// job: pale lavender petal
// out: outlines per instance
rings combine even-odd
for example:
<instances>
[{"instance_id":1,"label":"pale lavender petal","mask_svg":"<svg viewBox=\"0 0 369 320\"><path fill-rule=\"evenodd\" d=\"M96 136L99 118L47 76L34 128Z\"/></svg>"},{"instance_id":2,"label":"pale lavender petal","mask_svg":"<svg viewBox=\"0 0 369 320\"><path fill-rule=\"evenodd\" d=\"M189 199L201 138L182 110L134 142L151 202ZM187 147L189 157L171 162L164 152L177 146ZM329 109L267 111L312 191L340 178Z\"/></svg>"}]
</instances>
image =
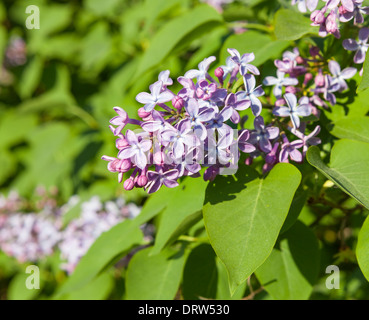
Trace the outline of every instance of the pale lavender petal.
<instances>
[{"instance_id":1,"label":"pale lavender petal","mask_svg":"<svg viewBox=\"0 0 369 320\"><path fill-rule=\"evenodd\" d=\"M158 103L162 103L170 101L173 99L174 95L172 92L167 90L167 91L162 92L158 97L157 102Z\"/></svg>"},{"instance_id":2,"label":"pale lavender petal","mask_svg":"<svg viewBox=\"0 0 369 320\"><path fill-rule=\"evenodd\" d=\"M297 104L297 100L296 96L292 93L286 93L284 96L284 98L287 103L288 107L292 110L294 110Z\"/></svg>"},{"instance_id":3,"label":"pale lavender petal","mask_svg":"<svg viewBox=\"0 0 369 320\"><path fill-rule=\"evenodd\" d=\"M303 158L301 152L295 149L294 148L291 152L290 150L290 157L293 161L297 162L301 162Z\"/></svg>"},{"instance_id":4,"label":"pale lavender petal","mask_svg":"<svg viewBox=\"0 0 369 320\"><path fill-rule=\"evenodd\" d=\"M138 144L138 140L136 134L135 136L134 132L128 129L126 132L126 139L130 145L134 145Z\"/></svg>"},{"instance_id":5,"label":"pale lavender petal","mask_svg":"<svg viewBox=\"0 0 369 320\"><path fill-rule=\"evenodd\" d=\"M279 128L277 127L267 127L266 130L268 133L269 139L272 139L270 140L277 138L279 134Z\"/></svg>"},{"instance_id":6,"label":"pale lavender petal","mask_svg":"<svg viewBox=\"0 0 369 320\"><path fill-rule=\"evenodd\" d=\"M358 69L351 67L349 67L342 70L341 75L342 78L345 79L349 79L351 78L356 74L357 70Z\"/></svg>"},{"instance_id":7,"label":"pale lavender petal","mask_svg":"<svg viewBox=\"0 0 369 320\"><path fill-rule=\"evenodd\" d=\"M154 101L154 100L151 94L150 94L146 92L142 92L140 93L136 96L136 100L139 102L143 104L148 104Z\"/></svg>"},{"instance_id":8,"label":"pale lavender petal","mask_svg":"<svg viewBox=\"0 0 369 320\"><path fill-rule=\"evenodd\" d=\"M186 109L190 116L191 117L196 117L199 109L198 104L196 100L191 98L192 99L189 99L187 104Z\"/></svg>"},{"instance_id":9,"label":"pale lavender petal","mask_svg":"<svg viewBox=\"0 0 369 320\"><path fill-rule=\"evenodd\" d=\"M279 79L275 77L271 76L268 76L263 80L263 84L267 86L269 86L277 84L279 81Z\"/></svg>"},{"instance_id":10,"label":"pale lavender petal","mask_svg":"<svg viewBox=\"0 0 369 320\"><path fill-rule=\"evenodd\" d=\"M306 117L310 115L311 115L312 109L311 111L311 106L308 104L301 104L303 105L298 105L300 106L296 109L295 113L300 116L302 117Z\"/></svg>"},{"instance_id":11,"label":"pale lavender petal","mask_svg":"<svg viewBox=\"0 0 369 320\"><path fill-rule=\"evenodd\" d=\"M140 142L141 150L144 152L146 152L150 150L152 146L152 144L151 140L144 140Z\"/></svg>"},{"instance_id":12,"label":"pale lavender petal","mask_svg":"<svg viewBox=\"0 0 369 320\"><path fill-rule=\"evenodd\" d=\"M333 60L331 60L328 65L329 67L329 69L333 76L337 76L340 75L341 71L340 65L335 61Z\"/></svg>"},{"instance_id":13,"label":"pale lavender petal","mask_svg":"<svg viewBox=\"0 0 369 320\"><path fill-rule=\"evenodd\" d=\"M347 11L352 12L354 11L354 5L352 0L341 0L341 2L343 6Z\"/></svg>"},{"instance_id":14,"label":"pale lavender petal","mask_svg":"<svg viewBox=\"0 0 369 320\"><path fill-rule=\"evenodd\" d=\"M128 159L132 157L136 154L136 149L135 151L132 147L128 147L126 148L125 148L119 151L118 156L119 159Z\"/></svg>"},{"instance_id":15,"label":"pale lavender petal","mask_svg":"<svg viewBox=\"0 0 369 320\"><path fill-rule=\"evenodd\" d=\"M273 114L277 116L284 117L286 117L290 116L291 112L289 108L285 107L277 107L273 109Z\"/></svg>"},{"instance_id":16,"label":"pale lavender petal","mask_svg":"<svg viewBox=\"0 0 369 320\"><path fill-rule=\"evenodd\" d=\"M195 69L190 69L192 70L187 71L184 76L186 78L191 79L199 77L201 74L201 72L200 71Z\"/></svg>"}]
</instances>

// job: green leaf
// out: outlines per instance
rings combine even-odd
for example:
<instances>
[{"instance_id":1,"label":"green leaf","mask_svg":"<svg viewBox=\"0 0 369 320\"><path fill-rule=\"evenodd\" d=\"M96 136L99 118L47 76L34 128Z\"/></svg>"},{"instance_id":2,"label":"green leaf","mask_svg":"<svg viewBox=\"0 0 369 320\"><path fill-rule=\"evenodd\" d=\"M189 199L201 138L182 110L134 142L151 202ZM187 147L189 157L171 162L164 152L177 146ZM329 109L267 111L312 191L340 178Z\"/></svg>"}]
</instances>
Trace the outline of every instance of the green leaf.
<instances>
[{"instance_id":1,"label":"green leaf","mask_svg":"<svg viewBox=\"0 0 369 320\"><path fill-rule=\"evenodd\" d=\"M144 54L136 74L135 80L144 73L158 64L166 57L167 57L180 41L192 31L204 24L210 22L221 22L222 19L218 12L208 5L200 5L180 16L166 23L152 38L150 46ZM195 38L196 34L192 36Z\"/></svg>"},{"instance_id":2,"label":"green leaf","mask_svg":"<svg viewBox=\"0 0 369 320\"><path fill-rule=\"evenodd\" d=\"M242 283L264 262L271 252L276 241L280 230L287 215L295 192L301 180L301 174L295 167L289 164L277 164L265 179L259 179L255 171L247 167L240 168L235 177L220 176L208 186L203 211L205 224L210 241L217 255L224 262L229 274L231 293L235 291L236 287Z\"/></svg>"},{"instance_id":3,"label":"green leaf","mask_svg":"<svg viewBox=\"0 0 369 320\"><path fill-rule=\"evenodd\" d=\"M186 178L180 186L176 188L176 192L171 197L166 208L162 214L152 254L156 254L163 248L173 242L176 238L201 219L201 209L202 209L205 197L205 191L208 183L200 179Z\"/></svg>"},{"instance_id":4,"label":"green leaf","mask_svg":"<svg viewBox=\"0 0 369 320\"><path fill-rule=\"evenodd\" d=\"M40 274L40 289L28 289L26 286L26 279L34 273L28 274L23 271L23 272L18 273L12 280L9 285L8 291L7 294L7 298L10 300L30 300L34 299L39 295L43 285L42 278L43 280L42 274Z\"/></svg>"},{"instance_id":5,"label":"green leaf","mask_svg":"<svg viewBox=\"0 0 369 320\"><path fill-rule=\"evenodd\" d=\"M242 299L245 295L245 292L247 284L245 280L241 285L239 285L236 290L232 295L230 291L230 286L228 277L228 273L226 268L222 261L217 257L216 260L217 269L218 273L218 279L216 297L217 300L238 300Z\"/></svg>"},{"instance_id":6,"label":"green leaf","mask_svg":"<svg viewBox=\"0 0 369 320\"><path fill-rule=\"evenodd\" d=\"M33 93L37 87L41 78L43 69L43 60L40 56L35 56L29 63L25 68L20 79L18 92L22 99L29 98Z\"/></svg>"},{"instance_id":7,"label":"green leaf","mask_svg":"<svg viewBox=\"0 0 369 320\"><path fill-rule=\"evenodd\" d=\"M185 255L183 251L176 251L172 249L167 249L155 255L151 255L151 246L136 253L131 260L128 266L126 277L126 300L169 300L174 298L178 290L185 261Z\"/></svg>"},{"instance_id":8,"label":"green leaf","mask_svg":"<svg viewBox=\"0 0 369 320\"><path fill-rule=\"evenodd\" d=\"M317 34L319 28L310 25L311 23L310 19L295 11L286 9L281 9L276 13L275 18L275 34L278 40L295 40L299 39L305 35L310 33L313 34Z\"/></svg>"},{"instance_id":9,"label":"green leaf","mask_svg":"<svg viewBox=\"0 0 369 320\"><path fill-rule=\"evenodd\" d=\"M266 291L276 300L305 300L309 298L319 273L319 249L318 242L313 232L301 222L297 221L280 239L278 248L275 248L269 257L255 272L258 279Z\"/></svg>"},{"instance_id":10,"label":"green leaf","mask_svg":"<svg viewBox=\"0 0 369 320\"><path fill-rule=\"evenodd\" d=\"M363 65L363 72L362 79L357 89L358 92L366 90L369 86L369 54L367 51L366 56L366 58Z\"/></svg>"},{"instance_id":11,"label":"green leaf","mask_svg":"<svg viewBox=\"0 0 369 320\"><path fill-rule=\"evenodd\" d=\"M82 257L74 272L73 273L59 290L58 294L65 294L81 288L96 277L104 268L108 266L111 261L127 252L135 245L139 244L142 240L142 233L133 221L134 220L125 220L107 231L101 234L89 249L87 253Z\"/></svg>"},{"instance_id":12,"label":"green leaf","mask_svg":"<svg viewBox=\"0 0 369 320\"><path fill-rule=\"evenodd\" d=\"M220 60L223 64L229 54L227 51L228 48L234 48L238 50L240 54L254 52L255 56L255 60L251 63L258 67L271 58L276 58L280 57L281 53L289 46L290 42L282 40L274 40L268 35L260 32L254 31L248 31L241 34L236 34L229 37L225 42L221 50Z\"/></svg>"},{"instance_id":13,"label":"green leaf","mask_svg":"<svg viewBox=\"0 0 369 320\"><path fill-rule=\"evenodd\" d=\"M176 188L170 188L162 187L159 191L153 194L148 197L138 216L134 220L137 225L141 225L147 222L153 218L158 214L164 210L168 204L170 200L176 192Z\"/></svg>"},{"instance_id":14,"label":"green leaf","mask_svg":"<svg viewBox=\"0 0 369 320\"><path fill-rule=\"evenodd\" d=\"M368 216L365 221L360 231L358 236L358 240L356 249L356 253L359 266L362 272L368 281L369 281L369 254L368 256L369 248L369 216Z\"/></svg>"},{"instance_id":15,"label":"green leaf","mask_svg":"<svg viewBox=\"0 0 369 320\"><path fill-rule=\"evenodd\" d=\"M90 282L81 288L73 291L66 295L58 296L53 297L53 299L62 300L103 300L107 298L109 294L112 290L114 285L114 281L112 276L108 273L105 272L98 276Z\"/></svg>"},{"instance_id":16,"label":"green leaf","mask_svg":"<svg viewBox=\"0 0 369 320\"><path fill-rule=\"evenodd\" d=\"M197 300L202 298L211 299L215 299L216 295L217 287L218 274L216 262L216 256L212 247L207 244L201 244L192 250L187 259L183 275L182 293L185 300Z\"/></svg>"},{"instance_id":17,"label":"green leaf","mask_svg":"<svg viewBox=\"0 0 369 320\"><path fill-rule=\"evenodd\" d=\"M310 164L316 168L345 192L363 205L369 208L369 144L362 142L343 139L336 142L331 151L330 168L321 160L319 147L314 146L309 148L307 155L307 159Z\"/></svg>"},{"instance_id":18,"label":"green leaf","mask_svg":"<svg viewBox=\"0 0 369 320\"><path fill-rule=\"evenodd\" d=\"M334 123L334 126L330 133L338 138L355 140L369 143L369 117L347 117L349 118L344 118Z\"/></svg>"}]
</instances>

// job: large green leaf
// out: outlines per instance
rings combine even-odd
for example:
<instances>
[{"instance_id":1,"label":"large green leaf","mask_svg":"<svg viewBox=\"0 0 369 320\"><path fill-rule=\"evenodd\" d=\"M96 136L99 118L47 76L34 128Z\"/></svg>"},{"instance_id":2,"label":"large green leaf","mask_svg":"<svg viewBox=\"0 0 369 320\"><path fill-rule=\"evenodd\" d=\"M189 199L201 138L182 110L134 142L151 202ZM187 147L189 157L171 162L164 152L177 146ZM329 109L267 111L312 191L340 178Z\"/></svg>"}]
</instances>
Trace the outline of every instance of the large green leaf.
<instances>
[{"instance_id":1,"label":"large green leaf","mask_svg":"<svg viewBox=\"0 0 369 320\"><path fill-rule=\"evenodd\" d=\"M364 117L350 117L341 119L334 123L334 127L330 133L339 138L344 138L348 139L361 141L369 143L369 117Z\"/></svg>"},{"instance_id":2,"label":"large green leaf","mask_svg":"<svg viewBox=\"0 0 369 320\"><path fill-rule=\"evenodd\" d=\"M60 289L58 294L65 294L81 288L96 277L99 273L115 259L125 253L135 245L139 244L142 240L142 233L134 222L133 220L127 220L118 224L109 230L101 234L99 238L95 241L88 251L81 259L72 275Z\"/></svg>"},{"instance_id":3,"label":"large green leaf","mask_svg":"<svg viewBox=\"0 0 369 320\"><path fill-rule=\"evenodd\" d=\"M319 268L319 249L318 242L312 231L301 222L298 221L284 234L280 240L278 248L273 249L271 254L262 266L257 269L255 273L265 290L276 300L303 300L308 299L311 293L318 276Z\"/></svg>"},{"instance_id":4,"label":"large green leaf","mask_svg":"<svg viewBox=\"0 0 369 320\"><path fill-rule=\"evenodd\" d=\"M172 249L167 249L155 255L151 255L151 246L136 253L131 260L128 266L126 277L126 300L167 300L174 299L179 287L185 261L185 255L183 251L176 251Z\"/></svg>"},{"instance_id":5,"label":"large green leaf","mask_svg":"<svg viewBox=\"0 0 369 320\"><path fill-rule=\"evenodd\" d=\"M297 40L305 35L310 33L317 34L319 28L310 25L311 23L310 19L295 11L286 9L281 9L276 13L275 18L275 34L278 40Z\"/></svg>"},{"instance_id":6,"label":"large green leaf","mask_svg":"<svg viewBox=\"0 0 369 320\"><path fill-rule=\"evenodd\" d=\"M220 176L208 186L203 210L205 224L210 241L217 255L224 262L229 274L231 293L242 283L264 262L271 252L276 241L280 230L287 215L295 192L301 180L301 174L295 167L289 164L277 164L265 179L259 179L257 173L248 167L243 167L239 169L235 177Z\"/></svg>"},{"instance_id":7,"label":"large green leaf","mask_svg":"<svg viewBox=\"0 0 369 320\"><path fill-rule=\"evenodd\" d=\"M169 200L168 204L161 217L152 254L158 253L163 247L169 244L177 238L181 234L201 219L201 210L203 206L207 184L203 179L197 179L187 178L181 185L175 189L176 191Z\"/></svg>"},{"instance_id":8,"label":"large green leaf","mask_svg":"<svg viewBox=\"0 0 369 320\"><path fill-rule=\"evenodd\" d=\"M216 256L211 246L207 244L201 244L193 249L187 259L183 275L182 293L185 300L195 300L203 298L211 299L215 299L216 295L218 275L216 261Z\"/></svg>"},{"instance_id":9,"label":"large green leaf","mask_svg":"<svg viewBox=\"0 0 369 320\"><path fill-rule=\"evenodd\" d=\"M320 156L320 150L317 146L310 147L307 153L307 161L316 168L345 192L354 198L360 203L369 209L369 144L364 142L342 139L335 143L332 149L329 168L322 160Z\"/></svg>"},{"instance_id":10,"label":"large green leaf","mask_svg":"<svg viewBox=\"0 0 369 320\"><path fill-rule=\"evenodd\" d=\"M359 233L357 246L356 249L356 253L359 266L364 275L369 282L369 227L369 217L367 217Z\"/></svg>"},{"instance_id":11,"label":"large green leaf","mask_svg":"<svg viewBox=\"0 0 369 320\"><path fill-rule=\"evenodd\" d=\"M213 22L221 22L222 20L221 16L211 7L207 5L200 5L180 16L168 22L153 36L149 47L142 58L140 65L136 73L136 79L146 71L160 63L176 46L180 41L192 31L206 23Z\"/></svg>"}]
</instances>

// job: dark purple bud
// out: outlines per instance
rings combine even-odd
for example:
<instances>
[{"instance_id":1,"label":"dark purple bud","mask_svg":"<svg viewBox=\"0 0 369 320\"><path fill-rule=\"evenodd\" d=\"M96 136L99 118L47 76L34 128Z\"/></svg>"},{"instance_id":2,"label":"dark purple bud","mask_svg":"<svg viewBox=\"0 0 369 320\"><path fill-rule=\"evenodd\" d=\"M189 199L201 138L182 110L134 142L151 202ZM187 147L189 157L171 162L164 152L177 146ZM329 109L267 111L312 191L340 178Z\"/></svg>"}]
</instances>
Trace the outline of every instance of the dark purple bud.
<instances>
[{"instance_id":1,"label":"dark purple bud","mask_svg":"<svg viewBox=\"0 0 369 320\"><path fill-rule=\"evenodd\" d=\"M172 105L179 111L181 111L184 106L184 101L181 97L177 96L175 96L172 100Z\"/></svg>"},{"instance_id":2,"label":"dark purple bud","mask_svg":"<svg viewBox=\"0 0 369 320\"><path fill-rule=\"evenodd\" d=\"M319 53L320 51L319 47L315 46L314 46L310 48L309 52L312 57L316 57L320 55Z\"/></svg>"},{"instance_id":3,"label":"dark purple bud","mask_svg":"<svg viewBox=\"0 0 369 320\"><path fill-rule=\"evenodd\" d=\"M124 182L123 186L126 191L129 191L133 189L134 187L134 183L135 185L133 178L131 177L125 181Z\"/></svg>"}]
</instances>

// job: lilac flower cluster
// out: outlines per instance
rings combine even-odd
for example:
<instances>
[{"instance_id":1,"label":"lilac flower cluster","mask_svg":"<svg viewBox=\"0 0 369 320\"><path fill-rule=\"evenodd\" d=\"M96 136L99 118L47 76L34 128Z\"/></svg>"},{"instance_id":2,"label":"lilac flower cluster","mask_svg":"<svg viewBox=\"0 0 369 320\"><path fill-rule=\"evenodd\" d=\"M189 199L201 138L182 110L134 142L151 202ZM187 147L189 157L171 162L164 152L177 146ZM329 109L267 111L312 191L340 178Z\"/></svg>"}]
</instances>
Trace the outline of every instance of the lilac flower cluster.
<instances>
[{"instance_id":1,"label":"lilac flower cluster","mask_svg":"<svg viewBox=\"0 0 369 320\"><path fill-rule=\"evenodd\" d=\"M319 107L325 108L336 103L335 93L347 90L346 80L354 76L357 70L353 67L342 70L338 63L332 60L328 63L321 55L317 46L310 49L311 58L302 58L297 47L292 51L286 51L281 60L276 60L277 77L267 76L262 83L267 86L273 86L272 91L275 97L275 104L265 103L272 101L271 97L266 96L261 85L257 85L255 76L260 74L258 69L250 63L256 58L253 53L240 54L236 49L228 49L229 55L225 65L215 68L214 77L209 74L210 65L215 61L215 57L206 58L194 69L188 71L176 80L183 86L176 95L169 88L173 83L168 70L160 73L157 81L150 86L150 93L144 92L138 94L136 100L144 105L137 111L141 120L130 119L125 111L118 107L114 108L118 115L110 120L110 129L116 137L117 157L102 156L102 159L108 161L108 170L118 173L118 181L123 182L123 175L127 174L124 186L125 191L141 186L149 193L156 192L163 185L172 188L178 186L178 179L184 176L199 177L201 168L205 169L203 176L205 181L212 180L219 174L232 174L236 172L224 173L226 168L236 169L241 152L248 154L245 165L251 164L254 158L261 156L265 160L264 171L269 171L277 162L302 162L309 145L316 145L321 142L317 136L321 128L317 126L308 132L308 125L319 118ZM241 112L249 109L254 118L252 130L244 129L244 119L246 115ZM262 112L263 108L271 109L272 120L270 124L266 124ZM136 134L129 128L123 135L122 131L129 123L141 129ZM239 125L241 129L237 130L230 127Z\"/></svg>"},{"instance_id":2,"label":"lilac flower cluster","mask_svg":"<svg viewBox=\"0 0 369 320\"><path fill-rule=\"evenodd\" d=\"M328 34L333 34L336 38L340 38L339 22L345 23L352 20L355 26L363 23L364 19L363 15L369 14L369 7L363 6L363 0L322 0L326 3L320 10L316 10L319 0L292 0L292 5L297 4L300 11L306 13L308 8L312 12L310 17L313 26L320 26L319 34L324 37Z\"/></svg>"},{"instance_id":3,"label":"lilac flower cluster","mask_svg":"<svg viewBox=\"0 0 369 320\"><path fill-rule=\"evenodd\" d=\"M78 262L97 238L104 232L125 219L132 219L139 214L140 208L132 203L127 203L121 198L114 201L108 201L104 203L96 196L80 204L81 209L79 217L71 221L63 228L63 218L70 210L81 202L78 196L71 197L67 204L61 206L57 205L54 198L45 196L35 205L42 211L27 213L22 212L25 202L13 191L8 197L0 195L0 249L8 255L14 257L20 262L36 262L56 252L60 252L62 263L60 267L69 273L73 272ZM142 228L147 241L152 240L153 230L144 225Z\"/></svg>"}]
</instances>

